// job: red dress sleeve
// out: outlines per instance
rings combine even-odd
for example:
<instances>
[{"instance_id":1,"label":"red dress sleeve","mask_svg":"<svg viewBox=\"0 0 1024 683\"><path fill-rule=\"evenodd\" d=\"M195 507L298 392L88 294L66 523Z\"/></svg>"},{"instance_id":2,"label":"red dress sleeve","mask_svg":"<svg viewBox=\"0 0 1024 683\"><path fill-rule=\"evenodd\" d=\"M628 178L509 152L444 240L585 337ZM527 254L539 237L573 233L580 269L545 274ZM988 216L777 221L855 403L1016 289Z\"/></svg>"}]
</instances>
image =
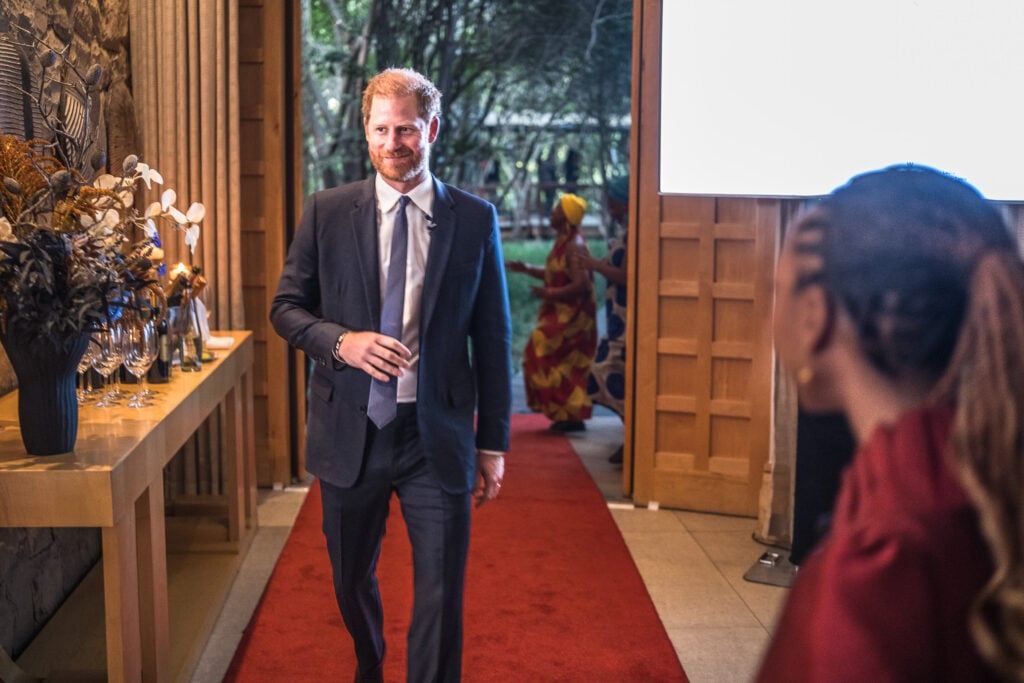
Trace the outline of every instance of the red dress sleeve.
<instances>
[{"instance_id":1,"label":"red dress sleeve","mask_svg":"<svg viewBox=\"0 0 1024 683\"><path fill-rule=\"evenodd\" d=\"M843 682L934 681L943 679L934 669L937 648L935 594L930 576L930 559L911 538L892 533L878 534L868 529L853 530L843 538L833 538L826 549L813 557L801 568L757 680L793 683L800 681Z\"/></svg>"},{"instance_id":2,"label":"red dress sleeve","mask_svg":"<svg viewBox=\"0 0 1024 683\"><path fill-rule=\"evenodd\" d=\"M993 570L974 510L949 466L946 453L951 410L929 409L905 415L896 425L881 429L860 449L844 476L830 534L801 567L756 680L786 682L984 681L996 680L977 652L968 629L971 603Z\"/></svg>"}]
</instances>

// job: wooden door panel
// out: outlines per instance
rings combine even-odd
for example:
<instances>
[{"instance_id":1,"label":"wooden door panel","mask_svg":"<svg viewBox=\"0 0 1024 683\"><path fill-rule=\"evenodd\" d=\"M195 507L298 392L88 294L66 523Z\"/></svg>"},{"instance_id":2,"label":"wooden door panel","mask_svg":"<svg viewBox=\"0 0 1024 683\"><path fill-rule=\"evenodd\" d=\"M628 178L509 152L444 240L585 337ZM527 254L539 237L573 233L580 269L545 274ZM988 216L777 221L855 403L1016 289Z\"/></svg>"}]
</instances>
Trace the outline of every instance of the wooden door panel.
<instances>
[{"instance_id":1,"label":"wooden door panel","mask_svg":"<svg viewBox=\"0 0 1024 683\"><path fill-rule=\"evenodd\" d=\"M758 198L661 195L660 160L667 154L685 154L685 150L661 150L661 128L677 122L661 120L663 79L672 88L671 76L661 70L663 0L634 0L633 105L632 109L629 286L626 410L623 489L636 503L755 516L773 442L774 392L771 337L772 275L786 202ZM778 440L782 450L790 449L784 431ZM786 509L772 503L771 516ZM785 414L778 419L784 427L790 422ZM688 106L701 107L702 102L694 100Z\"/></svg>"},{"instance_id":2,"label":"wooden door panel","mask_svg":"<svg viewBox=\"0 0 1024 683\"><path fill-rule=\"evenodd\" d=\"M287 209L293 163L287 152L287 107L297 105L289 99L289 64L293 37L289 32L289 6L282 0L240 0L238 8L239 34L239 81L245 85L239 89L240 128L243 142L240 149L241 195L244 207L242 278L247 316L256 341L254 351L258 370L253 387L257 432L257 480L261 486L288 484L295 474L292 463L296 447L294 440L296 416L304 414L302 405L290 396L295 379L290 362L288 345L269 327L268 312L283 263L290 221Z\"/></svg>"},{"instance_id":3,"label":"wooden door panel","mask_svg":"<svg viewBox=\"0 0 1024 683\"><path fill-rule=\"evenodd\" d=\"M762 469L769 455L771 400L771 270L774 259L779 206L771 200L668 196L656 195L646 211L642 205L637 240L637 386L651 389L637 392L634 452L634 500L643 504L656 501L662 506L756 516Z\"/></svg>"}]
</instances>

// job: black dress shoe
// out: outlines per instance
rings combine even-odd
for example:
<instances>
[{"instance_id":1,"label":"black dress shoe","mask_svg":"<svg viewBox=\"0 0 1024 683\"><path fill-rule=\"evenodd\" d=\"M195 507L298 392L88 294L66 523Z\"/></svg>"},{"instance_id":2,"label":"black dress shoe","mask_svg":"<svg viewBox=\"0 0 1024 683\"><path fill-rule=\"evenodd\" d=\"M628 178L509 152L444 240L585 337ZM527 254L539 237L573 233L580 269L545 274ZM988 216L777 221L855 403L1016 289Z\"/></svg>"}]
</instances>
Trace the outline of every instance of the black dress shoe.
<instances>
[{"instance_id":1,"label":"black dress shoe","mask_svg":"<svg viewBox=\"0 0 1024 683\"><path fill-rule=\"evenodd\" d=\"M570 432L583 431L587 428L583 421L572 421L562 420L553 422L550 426L550 430L558 432Z\"/></svg>"},{"instance_id":2,"label":"black dress shoe","mask_svg":"<svg viewBox=\"0 0 1024 683\"><path fill-rule=\"evenodd\" d=\"M620 445L617 450L612 453L609 458L608 461L613 464L621 464L623 461L623 446Z\"/></svg>"}]
</instances>

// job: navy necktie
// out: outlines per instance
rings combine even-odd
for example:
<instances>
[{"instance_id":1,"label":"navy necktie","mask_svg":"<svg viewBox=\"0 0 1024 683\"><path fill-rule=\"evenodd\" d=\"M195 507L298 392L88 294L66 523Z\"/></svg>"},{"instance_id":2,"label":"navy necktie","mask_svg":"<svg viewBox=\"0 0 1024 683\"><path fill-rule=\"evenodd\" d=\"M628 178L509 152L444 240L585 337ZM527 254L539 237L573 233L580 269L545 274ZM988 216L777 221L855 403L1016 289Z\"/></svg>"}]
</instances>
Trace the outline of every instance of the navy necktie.
<instances>
[{"instance_id":1,"label":"navy necktie","mask_svg":"<svg viewBox=\"0 0 1024 683\"><path fill-rule=\"evenodd\" d=\"M395 218L391 246L391 252L381 313L381 333L401 341L402 337L408 242L408 224L406 208L410 200L408 196L403 195L399 198L398 211ZM373 379L371 386L367 414L378 428L382 428L393 420L397 413L397 378L391 377L386 383Z\"/></svg>"}]
</instances>

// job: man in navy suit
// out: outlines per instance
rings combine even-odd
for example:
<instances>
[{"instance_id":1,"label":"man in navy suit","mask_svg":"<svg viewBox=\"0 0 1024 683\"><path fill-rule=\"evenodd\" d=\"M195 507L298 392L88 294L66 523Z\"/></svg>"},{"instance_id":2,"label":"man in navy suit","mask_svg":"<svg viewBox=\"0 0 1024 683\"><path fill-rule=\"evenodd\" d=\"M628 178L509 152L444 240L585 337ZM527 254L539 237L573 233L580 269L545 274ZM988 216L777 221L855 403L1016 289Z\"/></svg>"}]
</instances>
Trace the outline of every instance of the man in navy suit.
<instances>
[{"instance_id":1,"label":"man in navy suit","mask_svg":"<svg viewBox=\"0 0 1024 683\"><path fill-rule=\"evenodd\" d=\"M324 532L332 565L336 598L359 659L356 680L381 680L385 650L380 599L375 572L392 492L398 495L413 551L415 601L408 637L408 681L459 681L461 673L463 591L472 498L479 505L499 495L508 445L511 397L510 318L496 210L491 204L436 179L429 171L429 151L438 134L441 94L427 78L408 69L388 69L371 79L363 95L364 129L376 177L312 195L286 259L269 317L279 335L317 361L310 382L307 421L306 468L321 481Z\"/></svg>"}]
</instances>

